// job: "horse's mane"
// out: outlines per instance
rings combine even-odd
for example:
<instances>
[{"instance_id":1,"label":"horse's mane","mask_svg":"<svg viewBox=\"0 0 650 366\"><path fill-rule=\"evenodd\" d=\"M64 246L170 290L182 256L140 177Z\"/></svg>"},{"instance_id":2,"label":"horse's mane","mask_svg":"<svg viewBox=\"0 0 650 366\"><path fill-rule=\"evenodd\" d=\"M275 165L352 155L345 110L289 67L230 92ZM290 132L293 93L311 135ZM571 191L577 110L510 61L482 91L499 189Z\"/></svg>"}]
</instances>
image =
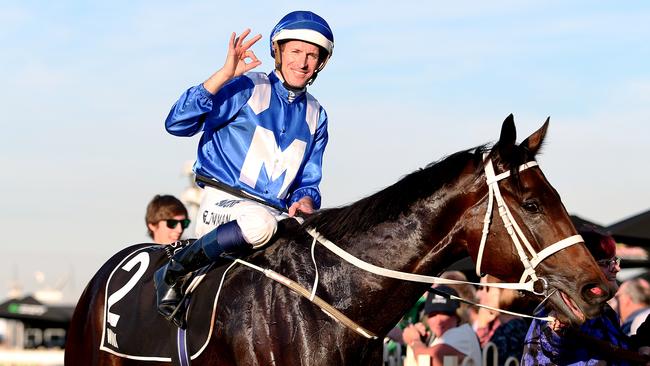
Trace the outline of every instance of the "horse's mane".
<instances>
[{"instance_id":1,"label":"horse's mane","mask_svg":"<svg viewBox=\"0 0 650 366\"><path fill-rule=\"evenodd\" d=\"M478 167L485 152L490 150L486 144L477 147L457 152L405 176L396 183L382 190L353 203L344 206L322 210L308 218L302 227L313 227L325 236L335 238L347 234L364 231L377 224L386 221L395 219L407 211L413 202L427 197L458 176L470 160Z\"/></svg>"},{"instance_id":2,"label":"horse's mane","mask_svg":"<svg viewBox=\"0 0 650 366\"><path fill-rule=\"evenodd\" d=\"M478 169L486 151L492 159L500 160L501 156L496 157L496 152L500 148L498 143L491 147L487 144L454 153L405 176L396 183L382 190L353 203L344 206L322 210L306 219L302 227L312 227L327 237L338 238L346 234L362 232L382 222L394 220L407 211L413 202L430 196L446 184L459 176L469 161ZM522 164L535 158L534 154L524 147L515 145L508 157L508 161L500 161L508 166L514 179L519 180L518 167Z\"/></svg>"}]
</instances>

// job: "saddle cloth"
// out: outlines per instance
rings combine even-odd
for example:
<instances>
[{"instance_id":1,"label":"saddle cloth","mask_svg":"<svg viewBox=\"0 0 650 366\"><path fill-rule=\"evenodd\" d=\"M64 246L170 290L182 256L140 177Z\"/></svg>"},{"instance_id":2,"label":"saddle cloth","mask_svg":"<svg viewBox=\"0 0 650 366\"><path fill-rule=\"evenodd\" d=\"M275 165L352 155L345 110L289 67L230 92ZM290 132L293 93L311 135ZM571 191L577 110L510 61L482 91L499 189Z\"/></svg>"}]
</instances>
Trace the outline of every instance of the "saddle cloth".
<instances>
[{"instance_id":1,"label":"saddle cloth","mask_svg":"<svg viewBox=\"0 0 650 366\"><path fill-rule=\"evenodd\" d=\"M162 245L152 245L142 248L136 249L125 257L113 270L106 283L102 338L100 345L101 350L126 358L149 361L171 361L177 349L176 343L178 328L159 314L157 310L153 278L154 272L168 262L168 258ZM188 308L186 337L187 351L191 359L198 357L207 344L213 331L216 306L218 285L226 270L226 266L213 270L194 291Z\"/></svg>"}]
</instances>

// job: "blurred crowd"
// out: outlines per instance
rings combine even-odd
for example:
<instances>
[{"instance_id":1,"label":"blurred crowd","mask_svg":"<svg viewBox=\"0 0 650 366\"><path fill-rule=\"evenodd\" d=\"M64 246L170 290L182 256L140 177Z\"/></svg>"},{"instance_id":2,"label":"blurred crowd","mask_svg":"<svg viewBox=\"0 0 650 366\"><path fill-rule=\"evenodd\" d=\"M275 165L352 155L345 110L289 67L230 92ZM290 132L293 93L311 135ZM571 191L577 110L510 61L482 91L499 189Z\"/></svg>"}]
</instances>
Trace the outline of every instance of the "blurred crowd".
<instances>
[{"instance_id":1,"label":"blurred crowd","mask_svg":"<svg viewBox=\"0 0 650 366\"><path fill-rule=\"evenodd\" d=\"M610 236L590 228L581 231L585 244L596 261L608 282L610 297L599 317L587 320L578 330L557 322L552 322L526 317L533 314L538 317L554 316L552 310L539 305L539 301L518 291L487 286L500 280L489 275L481 278L479 287L469 284L437 285L425 292L411 310L388 335L386 347L389 354L399 353L397 358L406 366L443 365L446 357L453 356L459 365L621 365L650 364L650 283L641 277L627 280L619 284L616 280L616 275L620 270L620 258L616 256L616 244ZM441 274L442 278L468 282L463 272L451 271ZM502 312L493 309L509 311Z\"/></svg>"}]
</instances>

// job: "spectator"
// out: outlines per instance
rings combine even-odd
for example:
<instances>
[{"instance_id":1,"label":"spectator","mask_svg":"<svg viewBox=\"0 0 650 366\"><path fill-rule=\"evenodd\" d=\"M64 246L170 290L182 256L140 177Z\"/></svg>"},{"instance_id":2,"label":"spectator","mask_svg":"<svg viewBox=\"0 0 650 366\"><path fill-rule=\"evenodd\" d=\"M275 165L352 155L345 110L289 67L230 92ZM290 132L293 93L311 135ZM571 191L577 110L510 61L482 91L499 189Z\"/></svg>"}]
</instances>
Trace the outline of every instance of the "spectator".
<instances>
[{"instance_id":1,"label":"spectator","mask_svg":"<svg viewBox=\"0 0 650 366\"><path fill-rule=\"evenodd\" d=\"M441 293L458 297L458 293L452 288L445 286L435 286L436 293L430 292L425 303L426 325L420 323L406 327L403 332L403 340L411 349L416 359L421 355L427 355L431 357L431 366L443 365L444 356L458 356L458 362L462 363L465 358L469 358L474 366L481 366L481 350L476 336L471 327L466 323L461 323L461 319L458 313L459 301L448 297L439 295ZM428 326L430 331L425 330Z\"/></svg>"},{"instance_id":2,"label":"spectator","mask_svg":"<svg viewBox=\"0 0 650 366\"><path fill-rule=\"evenodd\" d=\"M158 244L168 244L173 243L179 240L185 229L189 226L190 222L187 211L182 202L172 195L157 195L148 203L146 211L145 220L149 236Z\"/></svg>"},{"instance_id":3,"label":"spectator","mask_svg":"<svg viewBox=\"0 0 650 366\"><path fill-rule=\"evenodd\" d=\"M416 302L412 308L407 311L399 322L387 335L389 341L387 345L389 352L393 352L396 347L395 343L404 344L402 337L403 329L409 325L418 323L423 317L423 311L427 296L429 292L427 290ZM476 293L473 285L469 284L448 284L447 286L452 288L458 292L462 298L472 302L477 302ZM460 303L460 307L458 311L462 323L471 323L472 314L475 314L475 308L465 303ZM439 278L468 282L467 278L461 271L445 271Z\"/></svg>"},{"instance_id":4,"label":"spectator","mask_svg":"<svg viewBox=\"0 0 650 366\"><path fill-rule=\"evenodd\" d=\"M621 329L629 336L636 334L637 329L646 319L650 313L650 286L647 281L641 278L636 278L624 282L619 289L616 296L617 300L618 312L622 321Z\"/></svg>"},{"instance_id":5,"label":"spectator","mask_svg":"<svg viewBox=\"0 0 650 366\"><path fill-rule=\"evenodd\" d=\"M521 365L594 365L598 364L617 365L628 365L627 361L621 361L621 355L629 349L628 338L621 330L618 315L608 304L604 304L601 315L595 318L586 320L578 331L564 326L557 321L550 323L535 319L532 323L526 336ZM615 293L618 287L616 281L616 275L620 270L620 260L616 255L616 245L612 237L589 228L580 232L585 242L585 245L599 265L608 282L611 294Z\"/></svg>"},{"instance_id":6,"label":"spectator","mask_svg":"<svg viewBox=\"0 0 650 366\"><path fill-rule=\"evenodd\" d=\"M472 324L473 328L477 334L481 347L483 347L487 344L494 333L500 322L498 318L498 312L484 307L478 307L477 316L474 323ZM477 291L478 303L485 306L489 306L495 308L499 308L498 304L499 300L499 294L496 288L485 286L479 286ZM494 277L490 276L485 276L480 279L480 283L484 283L493 282Z\"/></svg>"},{"instance_id":7,"label":"spectator","mask_svg":"<svg viewBox=\"0 0 650 366\"><path fill-rule=\"evenodd\" d=\"M512 357L516 360L521 360L524 341L530 322L522 317L492 310L480 308L490 314L488 323L483 327L478 327L477 332L481 345L486 353L485 345L492 342L497 350L496 355L488 355L485 359L491 361L493 357L497 357L496 364L505 365L507 360ZM531 300L515 290L484 286L478 290L479 303L499 309L522 314L527 314L532 311ZM502 281L489 275L481 279L481 283L495 283ZM483 366L492 366L491 362Z\"/></svg>"},{"instance_id":8,"label":"spectator","mask_svg":"<svg viewBox=\"0 0 650 366\"><path fill-rule=\"evenodd\" d=\"M460 297L466 300L474 303L478 301L475 287L470 284L447 284L446 286L450 287L458 292ZM473 320L477 315L477 311L476 307L466 303L462 302L460 303L459 314L463 323L473 324ZM441 278L467 282L468 280L464 273L456 270L451 271L446 271L442 273Z\"/></svg>"},{"instance_id":9,"label":"spectator","mask_svg":"<svg viewBox=\"0 0 650 366\"><path fill-rule=\"evenodd\" d=\"M387 336L391 341L399 343L404 344L402 337L402 333L403 329L409 325L414 324L420 321L422 315L428 292L428 291L423 294L409 310L404 314L402 318L399 322L387 335ZM394 347L393 346L389 344L390 347Z\"/></svg>"}]
</instances>

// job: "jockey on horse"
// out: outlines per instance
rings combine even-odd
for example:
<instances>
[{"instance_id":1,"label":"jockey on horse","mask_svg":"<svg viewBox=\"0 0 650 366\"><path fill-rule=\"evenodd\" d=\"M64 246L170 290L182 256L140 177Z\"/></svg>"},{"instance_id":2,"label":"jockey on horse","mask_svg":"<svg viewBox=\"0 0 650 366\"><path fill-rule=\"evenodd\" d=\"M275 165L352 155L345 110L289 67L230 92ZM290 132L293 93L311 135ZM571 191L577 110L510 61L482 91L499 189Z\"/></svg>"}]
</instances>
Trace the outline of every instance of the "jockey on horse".
<instances>
[{"instance_id":1,"label":"jockey on horse","mask_svg":"<svg viewBox=\"0 0 650 366\"><path fill-rule=\"evenodd\" d=\"M238 37L231 33L225 65L204 82L187 90L174 105L165 122L167 132L177 136L192 136L202 131L194 170L199 185L204 188L205 194L198 212L196 234L200 239L176 251L169 262L157 271L154 278L159 313L180 327L184 327L183 308L179 307L184 295L184 284L194 271L230 255L237 255L266 244L277 230L277 222L286 210L291 217L300 212L308 214L319 208L321 201L319 186L322 173L322 156L328 140L326 112L306 89L326 64L333 51L333 35L327 21L310 11L295 11L284 16L270 34L270 51L275 60L275 70L269 73L247 72L261 64L250 47L260 39L261 34L245 41L251 30L246 30Z\"/></svg>"}]
</instances>

